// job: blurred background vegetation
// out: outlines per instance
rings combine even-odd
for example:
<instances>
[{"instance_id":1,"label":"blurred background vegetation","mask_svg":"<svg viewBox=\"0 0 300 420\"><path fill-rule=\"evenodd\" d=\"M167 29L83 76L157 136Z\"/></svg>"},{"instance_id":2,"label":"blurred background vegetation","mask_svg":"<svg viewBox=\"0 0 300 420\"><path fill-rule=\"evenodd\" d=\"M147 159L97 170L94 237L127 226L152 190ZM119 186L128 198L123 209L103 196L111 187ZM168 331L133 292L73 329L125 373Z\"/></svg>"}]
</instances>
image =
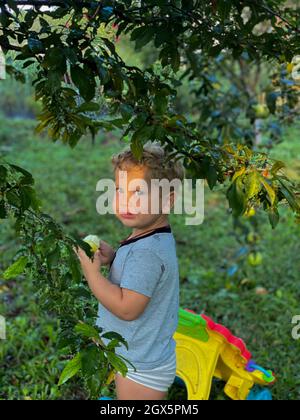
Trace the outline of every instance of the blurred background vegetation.
<instances>
[{"instance_id":1,"label":"blurred background vegetation","mask_svg":"<svg viewBox=\"0 0 300 420\"><path fill-rule=\"evenodd\" d=\"M272 230L265 213L258 213L242 218L237 226L233 226L222 187L212 192L206 185L205 194L205 219L203 224L197 228L184 225L184 216L171 215L170 221L177 243L181 284L180 305L200 313L204 311L215 320L229 327L235 334L243 338L258 363L273 370L279 378L272 391L275 399L300 399L300 374L297 369L300 362L300 343L291 338L292 316L299 314L300 228L287 208L281 208L281 221L276 229ZM97 234L114 246L129 233L113 215L98 216L95 206L97 196L95 188L98 179L113 176L109 158L124 146L119 131L98 134L93 145L89 136L83 139L74 150L57 141L54 145L45 135L34 135L35 117L40 109L39 103L35 101L28 71L26 84L22 84L10 78L0 83L0 155L30 171L36 180L36 189L43 203L43 211L49 214L62 224L67 232L80 235ZM0 399L86 399L80 380L58 387L57 382L64 364L64 356L56 349L58 322L51 314L41 312L29 280L21 276L17 279L5 281L0 277L0 313L7 318L8 339L0 342L1 383L0 390ZM287 174L295 180L300 180L300 162L299 123L294 122L281 133L279 144L270 151L272 157L285 161L288 165ZM115 43L122 57L128 64L146 67L156 61L155 49L149 44L138 52L133 50L125 35ZM9 265L20 244L16 238L12 221L3 221L0 225L0 273ZM183 85L179 91L176 106L180 111L187 109L191 99L190 86ZM174 386L170 389L169 399L185 399L184 391ZM217 383L210 398L217 399L225 398ZM197 108L187 116L192 119L200 118ZM268 147L268 141L263 137L258 147ZM115 395L112 386L105 391L109 395ZM263 73L268 70L267 66L259 70L263 81Z\"/></svg>"}]
</instances>

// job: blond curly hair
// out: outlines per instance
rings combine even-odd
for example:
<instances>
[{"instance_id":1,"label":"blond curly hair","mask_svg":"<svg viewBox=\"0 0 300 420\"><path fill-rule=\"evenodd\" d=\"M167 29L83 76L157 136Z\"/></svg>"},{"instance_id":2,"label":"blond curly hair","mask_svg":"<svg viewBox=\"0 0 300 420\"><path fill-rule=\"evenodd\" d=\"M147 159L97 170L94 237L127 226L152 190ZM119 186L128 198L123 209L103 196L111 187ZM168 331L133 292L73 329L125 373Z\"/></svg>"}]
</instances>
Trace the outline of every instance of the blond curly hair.
<instances>
[{"instance_id":1,"label":"blond curly hair","mask_svg":"<svg viewBox=\"0 0 300 420\"><path fill-rule=\"evenodd\" d=\"M147 168L147 177L149 180L154 179L167 179L171 181L178 178L181 182L185 177L185 169L182 163L182 159L176 159L172 158L167 161L170 153L165 150L159 142L155 141L148 141L143 147L143 152L140 160L137 160L132 153L130 146L128 146L122 151L117 154L113 155L111 162L115 171L117 168L121 170L127 169L135 166Z\"/></svg>"}]
</instances>

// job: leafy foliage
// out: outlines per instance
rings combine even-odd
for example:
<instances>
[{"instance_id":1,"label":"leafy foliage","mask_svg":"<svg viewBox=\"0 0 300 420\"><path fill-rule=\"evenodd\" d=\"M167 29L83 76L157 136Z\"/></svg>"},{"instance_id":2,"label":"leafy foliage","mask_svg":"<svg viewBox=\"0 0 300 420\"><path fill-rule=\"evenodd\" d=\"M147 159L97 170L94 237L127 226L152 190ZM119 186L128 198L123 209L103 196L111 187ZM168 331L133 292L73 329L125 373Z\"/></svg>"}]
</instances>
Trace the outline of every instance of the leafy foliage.
<instances>
[{"instance_id":1,"label":"leafy foliage","mask_svg":"<svg viewBox=\"0 0 300 420\"><path fill-rule=\"evenodd\" d=\"M257 117L254 112L255 102L244 88L248 105L245 116L250 120L253 129L234 127L235 114L231 111L227 116L224 107L239 113L239 107L231 105L241 99L238 88L229 96L218 91L207 71L215 57L221 56L215 64L220 68L224 65L223 52L231 55L241 67L241 72L254 61L269 60L288 63L299 52L296 8L286 6L284 1L277 2L223 1L205 3L192 1L168 2L154 0L141 4L132 1L110 2L64 2L53 9L41 11L42 2L34 3L35 7L24 12L17 8L18 1L9 11L4 2L1 8L2 33L0 44L4 51L17 50L16 60L24 62L23 68L35 64L36 78L33 82L37 100L42 100L43 108L36 131L40 132L46 128L54 141L60 139L74 147L88 129L94 137L99 129L111 130L115 127L123 130L123 138L131 134L131 147L135 155L139 158L144 143L150 139L159 140L169 149L181 156L190 176L206 178L212 189L217 182L224 183L224 174L233 167L226 168L224 164L229 161L219 142L229 143L235 138L241 140L244 134L247 146L255 144L255 134ZM112 39L102 35L101 28L111 28L113 24L116 29L116 36L128 33L137 50L152 42L158 51L161 65L166 71L163 75L156 72L150 67L142 70L134 66L128 66L121 58ZM191 80L200 80L200 85L196 93L200 104L205 97L201 119L198 125L173 111L173 104L181 78L189 75ZM270 113L276 113L276 100L281 96L285 116L288 108L294 110L298 106L297 91L286 92L295 86L295 82L286 83L281 76L280 82L285 88L269 91L266 100ZM100 114L96 99L101 95L106 99L109 114L120 117L109 119ZM269 208L266 196L262 194L257 203ZM292 210L298 211L294 195ZM259 25L263 26L260 33L255 30ZM239 214L240 205L236 212L233 208L233 214ZM276 203L283 199L279 194ZM241 83L247 83L246 79L241 78ZM186 69L180 77L181 68ZM92 118L91 113L97 114L96 118ZM231 205L238 202L231 199ZM276 132L274 124L270 128Z\"/></svg>"},{"instance_id":2,"label":"leafy foliage","mask_svg":"<svg viewBox=\"0 0 300 420\"><path fill-rule=\"evenodd\" d=\"M63 370L59 384L61 385L70 379L81 370L83 378L92 399L96 398L108 375L116 369L125 374L127 370L126 364L115 353L115 348L121 344L128 346L122 337L112 332L102 335L112 341L106 346L101 339L102 329L91 325L94 321L94 311L91 305L91 297L88 287L82 285L82 276L79 261L72 247L78 245L92 258L91 248L79 238L74 239L64 233L61 227L51 217L40 210L40 203L36 196L33 186L34 182L32 176L26 171L18 166L6 163L0 166L1 175L1 218L15 217L15 230L22 240L23 245L16 255L16 260L3 274L4 279L8 280L24 273L32 279L41 307L57 316L60 320L60 335L59 348L68 348L73 357Z\"/></svg>"},{"instance_id":3,"label":"leafy foliage","mask_svg":"<svg viewBox=\"0 0 300 420\"><path fill-rule=\"evenodd\" d=\"M15 60L22 62L24 68L34 66L36 99L42 102L43 110L39 116L40 123L36 128L37 133L47 128L50 136L54 141L60 139L74 147L88 130L94 138L99 129L111 130L115 127L123 130L123 137L131 136L131 147L135 155L139 157L144 143L150 139L159 140L169 149L181 156L190 176L207 179L209 185L212 189L218 182L222 184L226 178L225 173L232 170L232 165L226 166L229 161L220 145L245 138L248 146L253 147L259 129L261 137L263 131L257 109L257 98L246 87L249 80L245 75L253 62L269 61L273 64L290 63L299 50L299 38L297 22L297 9L283 1L277 2L270 0L263 2L234 0L202 2L192 1L160 1L154 0L141 3L126 0L118 2L55 2L55 8L41 11L43 1L31 2L35 7L23 12L17 7L18 2L1 2L0 27L0 44L5 52L18 51ZM279 125L272 122L265 129L271 131L271 138L277 138L283 121L298 116L298 93L296 82L282 74L268 91L265 100L270 113L275 114L277 110L277 101L280 97L282 118ZM165 74L158 73L150 66L144 70L126 64L121 58L111 37L103 36L102 28L113 28L117 28L115 36L128 35L138 51L151 42L158 51L158 58ZM175 112L173 106L181 80L188 76L197 86L198 106L202 108L201 118L198 124ZM222 92L213 78L216 67L228 76L228 68L223 55L231 55L233 62L228 66L234 68L235 63L241 67L241 86L234 82L229 96L228 89ZM250 124L241 123L235 124L242 106ZM111 119L98 107L100 96L105 99ZM257 204L269 209L269 203L262 194ZM292 209L298 213L297 199L293 193ZM243 96L247 106L237 105ZM249 198L239 188L244 200ZM279 194L276 203L283 201ZM240 212L233 209L234 216Z\"/></svg>"},{"instance_id":4,"label":"leafy foliage","mask_svg":"<svg viewBox=\"0 0 300 420\"><path fill-rule=\"evenodd\" d=\"M73 148L88 131L94 138L99 130L122 129L122 138L129 138L133 153L139 158L144 143L150 139L159 140L173 155L182 158L189 177L206 179L211 190L219 184L224 186L233 217L237 219L254 207L264 207L274 229L279 220L279 204L287 203L300 221L299 186L284 174L284 162L271 160L268 155L257 151L256 147L265 133L275 142L279 140L281 126L299 117L299 87L291 73L291 62L299 52L299 10L285 1L222 0L202 2L193 0L171 1L153 0L138 2L129 0L113 1L54 1L55 7L48 10L41 10L42 4L51 5L51 1L27 1L35 6L23 12L18 7L24 1L0 0L0 45L8 59L7 71L21 81L25 80L15 61L34 74L35 99L43 104L36 133L46 130L53 141L61 140ZM114 349L123 338L112 336L111 348L103 348L101 340L92 327L92 315L87 298L87 290L81 286L81 272L71 247L76 243L84 244L64 234L62 228L48 215L43 213L33 187L34 182L30 172L1 160L0 167L0 219L14 216L16 229L25 244L17 255L14 263L6 272L6 279L25 270L33 277L41 304L58 315L62 322L63 345L67 345L74 357L64 369L61 384L81 371L92 396L96 395L98 389L111 369L125 370L124 364L115 354ZM125 63L117 50L113 39L104 32L117 27L116 36L129 36L137 51L152 43L157 51L161 71L157 72L152 65L143 70ZM175 110L178 90L187 79L193 87L194 106L200 110L198 120L193 121ZM252 65L259 71L261 63L267 63L275 69L271 83L267 82L261 99L255 87L249 90ZM220 86L219 76L227 81L227 86ZM77 325L78 318L85 324ZM234 78L238 67L239 77Z\"/></svg>"}]
</instances>

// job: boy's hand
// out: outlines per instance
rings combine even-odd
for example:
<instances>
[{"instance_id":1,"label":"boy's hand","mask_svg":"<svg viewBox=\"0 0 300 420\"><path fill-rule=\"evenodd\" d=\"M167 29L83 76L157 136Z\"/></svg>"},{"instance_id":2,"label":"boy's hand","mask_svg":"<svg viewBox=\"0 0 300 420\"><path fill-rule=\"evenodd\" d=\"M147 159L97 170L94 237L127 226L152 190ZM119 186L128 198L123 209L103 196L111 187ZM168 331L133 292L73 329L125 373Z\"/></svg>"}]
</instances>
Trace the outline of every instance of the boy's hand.
<instances>
[{"instance_id":1,"label":"boy's hand","mask_svg":"<svg viewBox=\"0 0 300 420\"><path fill-rule=\"evenodd\" d=\"M101 261L102 265L106 265L110 264L113 259L115 252L113 248L107 243L105 241L101 240L100 242L100 246L99 248Z\"/></svg>"},{"instance_id":2,"label":"boy's hand","mask_svg":"<svg viewBox=\"0 0 300 420\"><path fill-rule=\"evenodd\" d=\"M86 278L90 278L98 274L99 274L100 268L101 268L102 262L99 249L94 255L94 260L92 261L87 255L83 249L79 247L77 248L73 247L74 252L75 252L79 259L84 275Z\"/></svg>"}]
</instances>

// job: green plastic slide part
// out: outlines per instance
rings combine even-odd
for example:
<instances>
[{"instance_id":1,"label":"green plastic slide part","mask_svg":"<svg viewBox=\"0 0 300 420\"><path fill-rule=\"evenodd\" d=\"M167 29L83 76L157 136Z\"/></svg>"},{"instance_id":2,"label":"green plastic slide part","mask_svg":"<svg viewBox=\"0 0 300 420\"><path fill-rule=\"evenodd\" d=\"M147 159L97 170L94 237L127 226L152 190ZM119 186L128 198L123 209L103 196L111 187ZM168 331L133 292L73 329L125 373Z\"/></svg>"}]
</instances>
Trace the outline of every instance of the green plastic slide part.
<instances>
[{"instance_id":1,"label":"green plastic slide part","mask_svg":"<svg viewBox=\"0 0 300 420\"><path fill-rule=\"evenodd\" d=\"M207 331L207 323L200 315L191 313L181 308L179 310L179 319L177 331L179 333L199 340L206 343L209 339L209 335Z\"/></svg>"}]
</instances>

